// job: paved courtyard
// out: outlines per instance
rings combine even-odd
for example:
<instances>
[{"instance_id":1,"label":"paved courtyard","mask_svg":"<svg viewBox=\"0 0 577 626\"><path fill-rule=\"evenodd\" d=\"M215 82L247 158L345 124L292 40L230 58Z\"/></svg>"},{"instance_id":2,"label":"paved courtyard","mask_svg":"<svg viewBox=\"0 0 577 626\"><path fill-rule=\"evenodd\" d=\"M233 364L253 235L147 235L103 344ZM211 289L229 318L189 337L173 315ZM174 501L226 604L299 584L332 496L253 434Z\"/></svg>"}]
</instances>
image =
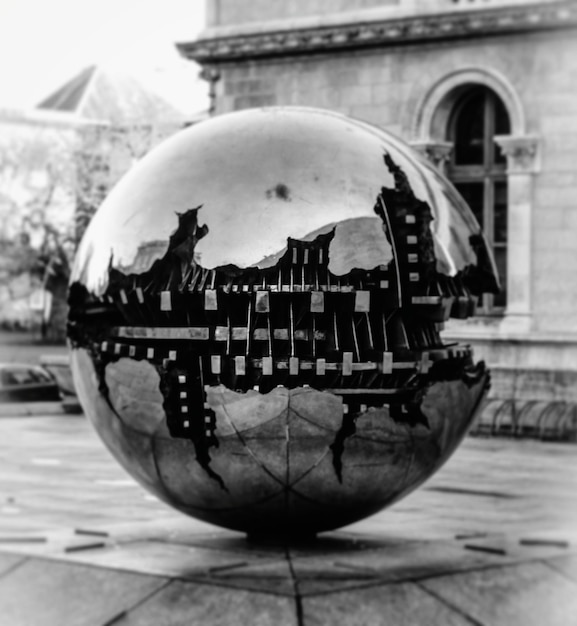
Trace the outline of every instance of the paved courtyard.
<instances>
[{"instance_id":1,"label":"paved courtyard","mask_svg":"<svg viewBox=\"0 0 577 626\"><path fill-rule=\"evenodd\" d=\"M577 446L525 441L468 438L447 465L424 486L388 510L339 531L321 535L316 543L297 545L249 545L241 534L221 530L174 513L132 481L109 455L82 416L0 417L0 615L5 626L79 626L203 624L292 624L299 626L330 624L523 624L577 624Z\"/></svg>"}]
</instances>

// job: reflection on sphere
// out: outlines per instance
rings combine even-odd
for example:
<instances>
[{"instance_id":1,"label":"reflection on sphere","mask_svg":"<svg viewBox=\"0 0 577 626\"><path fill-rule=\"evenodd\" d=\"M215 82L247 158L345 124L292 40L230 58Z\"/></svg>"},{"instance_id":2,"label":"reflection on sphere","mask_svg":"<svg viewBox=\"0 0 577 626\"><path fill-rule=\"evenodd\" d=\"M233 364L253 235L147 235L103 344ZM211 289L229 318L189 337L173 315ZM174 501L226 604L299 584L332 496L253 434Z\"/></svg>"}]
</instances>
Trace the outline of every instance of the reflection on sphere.
<instances>
[{"instance_id":1,"label":"reflection on sphere","mask_svg":"<svg viewBox=\"0 0 577 626\"><path fill-rule=\"evenodd\" d=\"M352 523L389 505L421 484L447 459L462 439L484 396L489 378L483 363L475 364L468 346L445 345L440 334L446 319L470 317L481 294L498 290L495 267L479 227L468 208L447 181L400 140L367 124L325 111L296 108L270 108L220 116L181 132L150 153L119 183L96 214L79 248L70 289L69 335L76 386L86 414L113 455L135 479L169 505L199 519L253 534L311 534Z\"/></svg>"}]
</instances>

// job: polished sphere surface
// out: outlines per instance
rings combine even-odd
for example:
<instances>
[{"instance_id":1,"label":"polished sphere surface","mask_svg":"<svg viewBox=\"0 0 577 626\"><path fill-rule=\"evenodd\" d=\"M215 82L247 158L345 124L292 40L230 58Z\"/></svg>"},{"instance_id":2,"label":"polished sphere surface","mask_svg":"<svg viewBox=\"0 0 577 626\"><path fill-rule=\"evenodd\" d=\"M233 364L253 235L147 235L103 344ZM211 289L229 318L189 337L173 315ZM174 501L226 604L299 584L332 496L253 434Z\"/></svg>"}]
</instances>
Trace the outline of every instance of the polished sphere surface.
<instances>
[{"instance_id":1,"label":"polished sphere surface","mask_svg":"<svg viewBox=\"0 0 577 626\"><path fill-rule=\"evenodd\" d=\"M69 338L75 383L84 411L115 458L136 480L166 503L196 518L256 535L312 534L349 524L382 509L413 490L441 466L461 441L484 397L489 377L483 363L474 363L469 347L444 344L440 332L448 318L472 316L479 298L498 289L495 266L480 229L468 207L446 179L402 141L380 129L331 112L307 108L274 107L219 116L178 133L150 153L120 181L97 212L79 247L70 288Z\"/></svg>"}]
</instances>

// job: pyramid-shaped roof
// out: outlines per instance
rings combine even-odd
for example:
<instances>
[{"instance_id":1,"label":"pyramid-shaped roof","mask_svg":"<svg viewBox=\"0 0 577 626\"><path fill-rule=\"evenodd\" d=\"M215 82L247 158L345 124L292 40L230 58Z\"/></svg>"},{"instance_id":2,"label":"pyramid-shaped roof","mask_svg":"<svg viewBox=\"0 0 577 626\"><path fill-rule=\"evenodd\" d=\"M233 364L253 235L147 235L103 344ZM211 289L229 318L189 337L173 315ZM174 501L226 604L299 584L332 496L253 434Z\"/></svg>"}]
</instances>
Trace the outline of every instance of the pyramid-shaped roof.
<instances>
[{"instance_id":1,"label":"pyramid-shaped roof","mask_svg":"<svg viewBox=\"0 0 577 626\"><path fill-rule=\"evenodd\" d=\"M135 76L123 71L96 66L90 66L83 70L37 105L38 109L70 113L82 119L110 123L116 125L145 123L150 124L162 124L181 123L186 120L186 115Z\"/></svg>"},{"instance_id":2,"label":"pyramid-shaped roof","mask_svg":"<svg viewBox=\"0 0 577 626\"><path fill-rule=\"evenodd\" d=\"M96 70L96 66L91 66L86 68L66 83L37 105L37 108L44 109L71 112L75 112L79 105L85 92L89 85Z\"/></svg>"}]
</instances>

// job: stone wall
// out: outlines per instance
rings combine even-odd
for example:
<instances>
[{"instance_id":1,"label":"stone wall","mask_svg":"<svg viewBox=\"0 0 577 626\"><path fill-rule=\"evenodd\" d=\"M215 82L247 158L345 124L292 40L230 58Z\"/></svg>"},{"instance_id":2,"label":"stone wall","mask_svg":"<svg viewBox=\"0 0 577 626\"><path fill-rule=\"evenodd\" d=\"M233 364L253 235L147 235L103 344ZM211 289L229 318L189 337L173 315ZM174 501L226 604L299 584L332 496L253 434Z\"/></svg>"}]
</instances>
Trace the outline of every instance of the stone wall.
<instances>
[{"instance_id":1,"label":"stone wall","mask_svg":"<svg viewBox=\"0 0 577 626\"><path fill-rule=\"evenodd\" d=\"M369 18L377 12L392 15L413 14L482 9L489 7L510 6L526 4L528 0L244 0L206 0L206 23L209 28L230 27L236 28L272 22L283 27L290 27L291 23L295 23L311 18L321 17L324 21L341 19L345 21L353 15L361 21L365 16ZM540 0L544 2L555 2L558 0Z\"/></svg>"},{"instance_id":2,"label":"stone wall","mask_svg":"<svg viewBox=\"0 0 577 626\"><path fill-rule=\"evenodd\" d=\"M207 5L207 22L209 26L237 25L264 21L297 18L308 16L318 16L392 5L398 5L401 0L252 0L248 2L238 2L238 0L208 0Z\"/></svg>"}]
</instances>

